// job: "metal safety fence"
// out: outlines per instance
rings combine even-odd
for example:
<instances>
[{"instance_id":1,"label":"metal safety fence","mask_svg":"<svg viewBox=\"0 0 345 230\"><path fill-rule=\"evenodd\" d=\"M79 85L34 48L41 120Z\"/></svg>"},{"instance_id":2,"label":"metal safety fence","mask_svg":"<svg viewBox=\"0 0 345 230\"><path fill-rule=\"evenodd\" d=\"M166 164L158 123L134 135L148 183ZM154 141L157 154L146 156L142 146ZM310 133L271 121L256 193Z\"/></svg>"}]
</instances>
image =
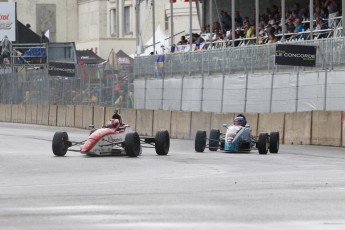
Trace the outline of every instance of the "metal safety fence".
<instances>
[{"instance_id":1,"label":"metal safety fence","mask_svg":"<svg viewBox=\"0 0 345 230\"><path fill-rule=\"evenodd\" d=\"M316 67L313 67L313 70L333 69L340 65L345 64L345 37L334 38L311 40L304 40L289 42L260 45L254 45L242 47L236 47L202 51L187 52L138 57L135 59L134 72L136 78L148 77L156 78L182 76L194 76L220 74L230 74L243 72L252 73L269 73L290 70L294 67L280 66L274 65L276 44L300 44L317 46Z\"/></svg>"},{"instance_id":2,"label":"metal safety fence","mask_svg":"<svg viewBox=\"0 0 345 230\"><path fill-rule=\"evenodd\" d=\"M79 66L77 68L77 75L73 77L49 76L47 69L27 68L19 72L14 72L9 69L11 67L2 66L0 77L0 103L9 104L52 104L85 105L114 106L121 108L132 108L134 103L133 88L133 73L128 71L114 70L105 66Z\"/></svg>"}]
</instances>

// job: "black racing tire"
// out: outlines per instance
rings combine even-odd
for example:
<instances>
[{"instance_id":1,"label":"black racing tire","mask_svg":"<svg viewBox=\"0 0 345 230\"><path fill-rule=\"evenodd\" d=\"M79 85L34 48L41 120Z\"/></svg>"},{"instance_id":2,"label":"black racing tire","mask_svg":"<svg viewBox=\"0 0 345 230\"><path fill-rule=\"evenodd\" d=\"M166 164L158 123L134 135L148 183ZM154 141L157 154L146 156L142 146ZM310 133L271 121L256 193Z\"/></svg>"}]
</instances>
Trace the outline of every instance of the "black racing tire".
<instances>
[{"instance_id":1,"label":"black racing tire","mask_svg":"<svg viewBox=\"0 0 345 230\"><path fill-rule=\"evenodd\" d=\"M198 130L196 134L195 141L195 151L198 152L204 152L206 145L206 131L202 130Z\"/></svg>"},{"instance_id":2,"label":"black racing tire","mask_svg":"<svg viewBox=\"0 0 345 230\"><path fill-rule=\"evenodd\" d=\"M209 150L212 151L217 151L219 147L220 139L220 130L218 129L212 129L210 133L209 140Z\"/></svg>"},{"instance_id":3,"label":"black racing tire","mask_svg":"<svg viewBox=\"0 0 345 230\"><path fill-rule=\"evenodd\" d=\"M169 151L170 145L170 139L169 132L166 130L159 130L161 131L157 131L155 137L155 148L157 155L167 155Z\"/></svg>"},{"instance_id":4,"label":"black racing tire","mask_svg":"<svg viewBox=\"0 0 345 230\"><path fill-rule=\"evenodd\" d=\"M257 149L258 147L259 154L267 154L268 150L269 143L268 142L268 134L266 133L260 133L259 136L257 144Z\"/></svg>"},{"instance_id":5,"label":"black racing tire","mask_svg":"<svg viewBox=\"0 0 345 230\"><path fill-rule=\"evenodd\" d=\"M56 132L53 137L52 144L52 150L55 156L65 156L66 153L68 149L68 147L70 147L68 140L68 136L67 132Z\"/></svg>"},{"instance_id":6,"label":"black racing tire","mask_svg":"<svg viewBox=\"0 0 345 230\"><path fill-rule=\"evenodd\" d=\"M127 133L125 137L125 152L128 157L137 157L141 152L141 147L139 134L137 132L133 132L131 133Z\"/></svg>"},{"instance_id":7,"label":"black racing tire","mask_svg":"<svg viewBox=\"0 0 345 230\"><path fill-rule=\"evenodd\" d=\"M270 135L270 144L269 149L270 153L278 153L279 149L279 132L271 132Z\"/></svg>"}]
</instances>

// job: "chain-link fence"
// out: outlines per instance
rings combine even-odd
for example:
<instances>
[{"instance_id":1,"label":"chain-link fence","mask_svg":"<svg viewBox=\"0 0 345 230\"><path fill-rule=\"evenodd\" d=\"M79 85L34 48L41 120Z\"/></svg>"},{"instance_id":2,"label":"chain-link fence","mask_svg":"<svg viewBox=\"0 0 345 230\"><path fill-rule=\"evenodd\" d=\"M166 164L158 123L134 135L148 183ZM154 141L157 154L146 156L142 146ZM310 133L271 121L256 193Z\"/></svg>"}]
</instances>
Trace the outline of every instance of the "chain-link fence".
<instances>
[{"instance_id":1,"label":"chain-link fence","mask_svg":"<svg viewBox=\"0 0 345 230\"><path fill-rule=\"evenodd\" d=\"M0 103L11 104L58 104L114 106L121 108L132 108L134 103L133 88L133 75L131 67L122 68L115 70L107 64L106 65L96 66L77 65L76 77L71 77L49 76L47 69L24 68L16 72L10 70L10 66L1 66L0 85Z\"/></svg>"}]
</instances>

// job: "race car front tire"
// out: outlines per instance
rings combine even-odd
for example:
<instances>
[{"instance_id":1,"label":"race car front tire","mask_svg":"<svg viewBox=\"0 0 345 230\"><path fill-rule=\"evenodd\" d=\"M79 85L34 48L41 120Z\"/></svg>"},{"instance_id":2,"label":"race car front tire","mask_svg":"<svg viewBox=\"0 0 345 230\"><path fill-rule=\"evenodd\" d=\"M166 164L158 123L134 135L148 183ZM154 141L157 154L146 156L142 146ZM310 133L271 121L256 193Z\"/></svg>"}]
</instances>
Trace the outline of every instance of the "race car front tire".
<instances>
[{"instance_id":1,"label":"race car front tire","mask_svg":"<svg viewBox=\"0 0 345 230\"><path fill-rule=\"evenodd\" d=\"M157 154L160 155L167 155L169 151L170 145L170 139L169 132L166 130L159 130L161 131L157 131L155 138L155 149Z\"/></svg>"},{"instance_id":2,"label":"race car front tire","mask_svg":"<svg viewBox=\"0 0 345 230\"><path fill-rule=\"evenodd\" d=\"M195 141L195 151L198 152L204 152L206 145L206 131L202 130L198 130L196 134Z\"/></svg>"},{"instance_id":3,"label":"race car front tire","mask_svg":"<svg viewBox=\"0 0 345 230\"><path fill-rule=\"evenodd\" d=\"M131 133L127 133L125 137L125 152L128 157L136 157L141 154L141 149L140 138L137 132L133 132Z\"/></svg>"},{"instance_id":4,"label":"race car front tire","mask_svg":"<svg viewBox=\"0 0 345 230\"><path fill-rule=\"evenodd\" d=\"M268 134L266 133L260 133L259 136L257 144L257 149L258 147L259 154L267 154L268 150L269 143L268 142Z\"/></svg>"},{"instance_id":5,"label":"race car front tire","mask_svg":"<svg viewBox=\"0 0 345 230\"><path fill-rule=\"evenodd\" d=\"M65 132L56 132L53 137L52 144L52 150L54 154L54 155L59 156L65 156L66 153L68 149L69 145L68 138L68 134Z\"/></svg>"},{"instance_id":6,"label":"race car front tire","mask_svg":"<svg viewBox=\"0 0 345 230\"><path fill-rule=\"evenodd\" d=\"M220 139L220 130L218 129L212 129L210 133L209 140L209 150L212 151L217 151L219 147Z\"/></svg>"},{"instance_id":7,"label":"race car front tire","mask_svg":"<svg viewBox=\"0 0 345 230\"><path fill-rule=\"evenodd\" d=\"M270 135L270 144L269 149L270 153L278 153L279 147L279 132L271 132Z\"/></svg>"}]
</instances>

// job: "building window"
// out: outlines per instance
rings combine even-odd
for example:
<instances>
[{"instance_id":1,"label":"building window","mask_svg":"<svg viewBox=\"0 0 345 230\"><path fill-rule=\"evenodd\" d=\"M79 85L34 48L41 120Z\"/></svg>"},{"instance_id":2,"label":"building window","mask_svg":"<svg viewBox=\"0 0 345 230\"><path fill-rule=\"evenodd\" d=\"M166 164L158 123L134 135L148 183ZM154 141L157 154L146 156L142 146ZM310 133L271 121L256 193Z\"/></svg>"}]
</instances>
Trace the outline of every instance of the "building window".
<instances>
[{"instance_id":1,"label":"building window","mask_svg":"<svg viewBox=\"0 0 345 230\"><path fill-rule=\"evenodd\" d=\"M131 32L130 23L130 8L131 7L128 6L124 7L123 23L123 30L124 34L129 34Z\"/></svg>"},{"instance_id":2,"label":"building window","mask_svg":"<svg viewBox=\"0 0 345 230\"><path fill-rule=\"evenodd\" d=\"M111 9L110 16L110 23L111 29L110 27L110 32L112 36L118 36L118 27L117 14L117 10L115 9Z\"/></svg>"}]
</instances>

